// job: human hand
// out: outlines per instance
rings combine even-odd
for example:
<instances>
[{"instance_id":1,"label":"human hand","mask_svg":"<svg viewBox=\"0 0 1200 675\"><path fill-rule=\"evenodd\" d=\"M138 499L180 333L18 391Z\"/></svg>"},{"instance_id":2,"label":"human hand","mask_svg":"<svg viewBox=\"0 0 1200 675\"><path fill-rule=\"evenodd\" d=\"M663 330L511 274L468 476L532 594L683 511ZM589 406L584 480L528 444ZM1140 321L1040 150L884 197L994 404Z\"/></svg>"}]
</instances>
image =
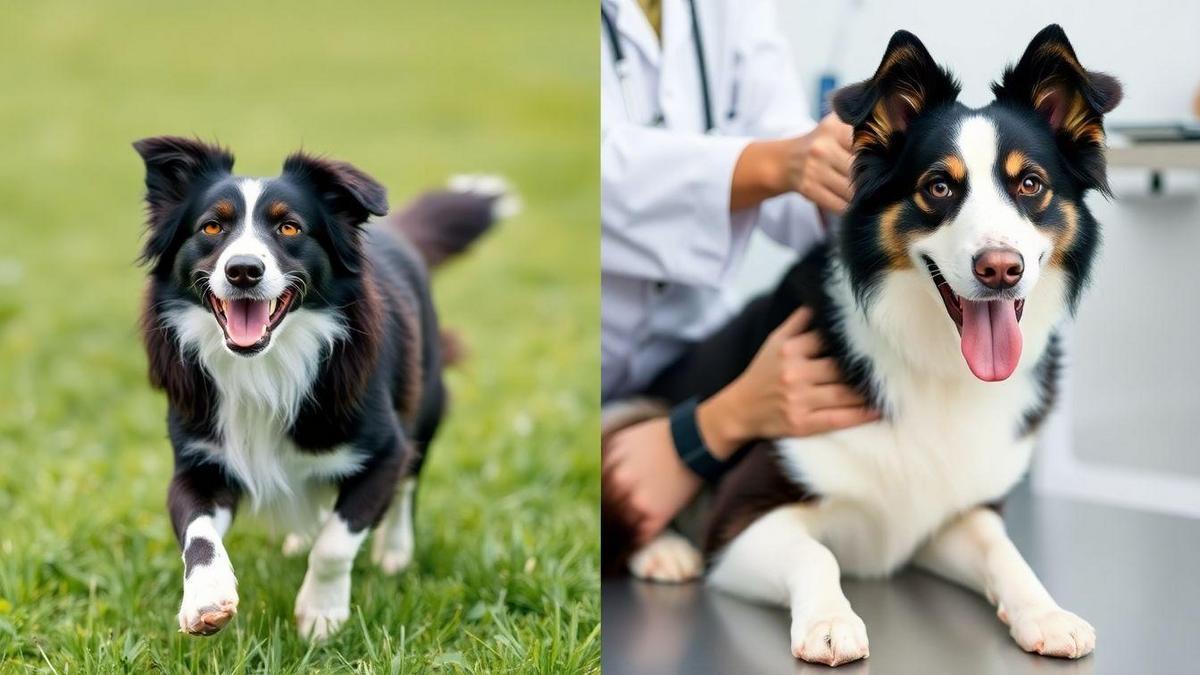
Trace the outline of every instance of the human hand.
<instances>
[{"instance_id":1,"label":"human hand","mask_svg":"<svg viewBox=\"0 0 1200 675\"><path fill-rule=\"evenodd\" d=\"M729 385L699 406L697 415L702 437L717 458L725 458L744 443L757 438L803 437L855 426L879 419L879 413L870 407L860 395L845 384L833 358L820 356L823 349L820 336L808 327L813 313L807 308L799 308L769 335L745 371Z\"/></svg>"},{"instance_id":2,"label":"human hand","mask_svg":"<svg viewBox=\"0 0 1200 675\"><path fill-rule=\"evenodd\" d=\"M853 157L852 127L844 123L834 113L825 116L813 130L805 135L791 140L785 160L787 189L797 192L821 208L839 214L843 213L852 197L851 172Z\"/></svg>"},{"instance_id":3,"label":"human hand","mask_svg":"<svg viewBox=\"0 0 1200 675\"><path fill-rule=\"evenodd\" d=\"M602 489L607 503L621 505L623 520L633 526L635 544L644 543L663 530L680 510L690 501L701 485L701 479L683 464L675 449L667 418L658 418L637 424L613 433L605 442L602 463Z\"/></svg>"}]
</instances>

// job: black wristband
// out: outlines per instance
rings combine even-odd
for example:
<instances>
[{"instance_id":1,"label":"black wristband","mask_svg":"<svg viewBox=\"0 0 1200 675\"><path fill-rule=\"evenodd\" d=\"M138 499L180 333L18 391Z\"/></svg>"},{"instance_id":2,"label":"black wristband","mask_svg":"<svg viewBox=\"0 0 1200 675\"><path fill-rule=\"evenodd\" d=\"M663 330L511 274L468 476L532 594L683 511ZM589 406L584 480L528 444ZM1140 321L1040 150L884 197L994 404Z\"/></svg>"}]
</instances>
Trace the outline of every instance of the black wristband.
<instances>
[{"instance_id":1,"label":"black wristband","mask_svg":"<svg viewBox=\"0 0 1200 675\"><path fill-rule=\"evenodd\" d=\"M675 406L670 413L670 431L676 451L683 462L691 471L706 481L713 482L721 476L727 468L727 464L714 457L704 442L699 430L696 415L698 402L694 397Z\"/></svg>"}]
</instances>

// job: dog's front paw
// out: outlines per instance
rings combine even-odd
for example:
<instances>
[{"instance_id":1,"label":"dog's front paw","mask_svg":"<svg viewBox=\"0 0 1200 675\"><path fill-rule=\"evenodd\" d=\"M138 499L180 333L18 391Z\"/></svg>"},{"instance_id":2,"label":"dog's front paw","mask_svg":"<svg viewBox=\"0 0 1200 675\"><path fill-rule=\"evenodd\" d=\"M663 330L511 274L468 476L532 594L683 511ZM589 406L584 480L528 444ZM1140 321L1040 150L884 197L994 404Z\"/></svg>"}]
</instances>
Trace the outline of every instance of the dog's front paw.
<instances>
[{"instance_id":1,"label":"dog's front paw","mask_svg":"<svg viewBox=\"0 0 1200 675\"><path fill-rule=\"evenodd\" d=\"M301 637L312 642L321 642L336 633L349 617L349 607L332 608L304 607L296 606L296 617L298 630Z\"/></svg>"},{"instance_id":2,"label":"dog's front paw","mask_svg":"<svg viewBox=\"0 0 1200 675\"><path fill-rule=\"evenodd\" d=\"M1095 630L1090 624L1073 613L1054 606L1032 608L1006 613L1002 609L998 613L1010 624L1010 633L1019 646L1026 651L1043 655L1064 658L1079 658L1091 653L1095 646Z\"/></svg>"},{"instance_id":3,"label":"dog's front paw","mask_svg":"<svg viewBox=\"0 0 1200 675\"><path fill-rule=\"evenodd\" d=\"M636 578L664 583L681 583L693 580L699 577L703 570L703 560L699 551L684 537L671 531L664 531L644 547L638 550L629 560L629 570Z\"/></svg>"},{"instance_id":4,"label":"dog's front paw","mask_svg":"<svg viewBox=\"0 0 1200 675\"><path fill-rule=\"evenodd\" d=\"M297 596L295 606L295 616L300 637L313 642L320 642L337 632L349 617L349 603L350 581L349 577L323 582L313 581L311 573L306 577Z\"/></svg>"},{"instance_id":5,"label":"dog's front paw","mask_svg":"<svg viewBox=\"0 0 1200 675\"><path fill-rule=\"evenodd\" d=\"M177 618L180 631L192 635L205 636L215 634L231 621L237 612L238 598L236 587L236 580L231 569L224 567L195 568L185 581L183 598Z\"/></svg>"},{"instance_id":6,"label":"dog's front paw","mask_svg":"<svg viewBox=\"0 0 1200 675\"><path fill-rule=\"evenodd\" d=\"M794 657L812 663L836 666L869 657L869 646L864 623L853 611L847 610L828 613L816 613L810 618L793 618L791 633L791 650Z\"/></svg>"}]
</instances>

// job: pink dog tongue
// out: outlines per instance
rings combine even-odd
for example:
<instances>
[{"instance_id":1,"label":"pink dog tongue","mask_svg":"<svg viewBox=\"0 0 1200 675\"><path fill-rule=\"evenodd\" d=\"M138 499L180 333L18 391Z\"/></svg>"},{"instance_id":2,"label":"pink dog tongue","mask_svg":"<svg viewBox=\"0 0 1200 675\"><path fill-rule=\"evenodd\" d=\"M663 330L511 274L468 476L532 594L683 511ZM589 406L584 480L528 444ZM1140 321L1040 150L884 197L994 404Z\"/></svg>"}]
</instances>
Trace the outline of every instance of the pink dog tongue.
<instances>
[{"instance_id":1,"label":"pink dog tongue","mask_svg":"<svg viewBox=\"0 0 1200 675\"><path fill-rule=\"evenodd\" d=\"M972 373L983 381L999 381L1007 379L1017 367L1022 347L1022 335L1017 322L1015 301L974 302L963 298L961 302L963 318L961 337L961 350Z\"/></svg>"},{"instance_id":2,"label":"pink dog tongue","mask_svg":"<svg viewBox=\"0 0 1200 675\"><path fill-rule=\"evenodd\" d=\"M231 301L228 308L227 327L230 339L237 345L241 347L250 347L257 343L262 337L264 328L267 324L269 319L268 308L268 301L248 300L243 299Z\"/></svg>"}]
</instances>

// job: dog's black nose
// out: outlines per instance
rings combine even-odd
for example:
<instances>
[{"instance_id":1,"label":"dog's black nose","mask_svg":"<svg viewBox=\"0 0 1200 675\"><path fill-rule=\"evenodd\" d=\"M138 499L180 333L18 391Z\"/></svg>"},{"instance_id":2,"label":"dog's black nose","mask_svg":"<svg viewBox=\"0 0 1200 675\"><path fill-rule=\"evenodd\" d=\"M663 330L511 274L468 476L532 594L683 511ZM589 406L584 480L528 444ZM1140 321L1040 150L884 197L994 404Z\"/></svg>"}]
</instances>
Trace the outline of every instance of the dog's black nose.
<instances>
[{"instance_id":1,"label":"dog's black nose","mask_svg":"<svg viewBox=\"0 0 1200 675\"><path fill-rule=\"evenodd\" d=\"M225 267L225 274L230 283L239 288L250 288L258 284L263 277L265 270L264 264L258 257L247 255L238 255L230 258Z\"/></svg>"},{"instance_id":2,"label":"dog's black nose","mask_svg":"<svg viewBox=\"0 0 1200 675\"><path fill-rule=\"evenodd\" d=\"M1016 285L1021 279L1024 269L1023 256L1016 250L1005 247L997 247L983 250L974 257L973 263L974 273L977 279L988 288L999 290L1007 289Z\"/></svg>"}]
</instances>

